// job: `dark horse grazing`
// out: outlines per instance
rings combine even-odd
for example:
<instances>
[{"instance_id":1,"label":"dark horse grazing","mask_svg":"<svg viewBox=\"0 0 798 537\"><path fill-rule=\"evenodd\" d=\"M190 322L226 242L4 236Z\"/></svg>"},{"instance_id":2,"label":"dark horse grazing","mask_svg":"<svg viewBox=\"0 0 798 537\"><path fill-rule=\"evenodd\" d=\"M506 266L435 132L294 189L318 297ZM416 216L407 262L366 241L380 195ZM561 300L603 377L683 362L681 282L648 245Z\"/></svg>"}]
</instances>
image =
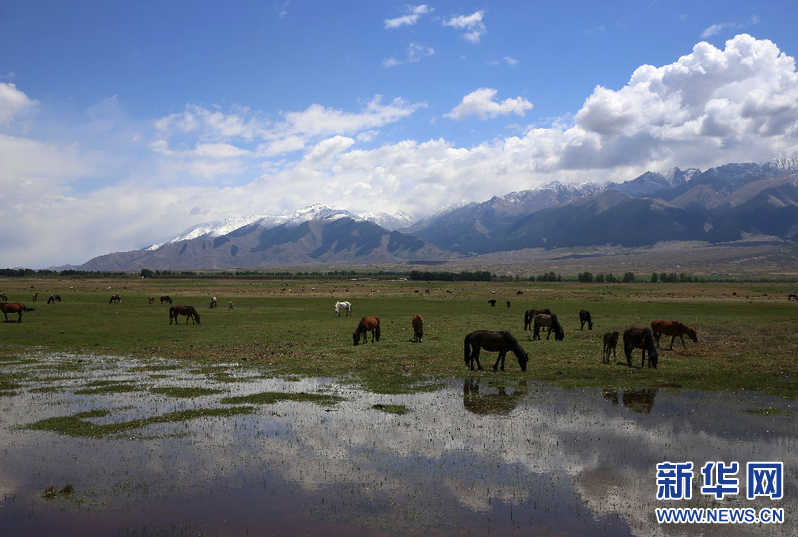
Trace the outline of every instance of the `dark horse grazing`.
<instances>
[{"instance_id":1,"label":"dark horse grazing","mask_svg":"<svg viewBox=\"0 0 798 537\"><path fill-rule=\"evenodd\" d=\"M534 316L534 325L533 340L540 340L540 328L544 327L548 329L547 336L548 340L553 329L555 333L555 341L562 341L564 338L564 331L555 314L539 314Z\"/></svg>"},{"instance_id":2,"label":"dark horse grazing","mask_svg":"<svg viewBox=\"0 0 798 537\"><path fill-rule=\"evenodd\" d=\"M551 315L551 311L547 308L543 309L532 308L527 310L524 315L524 330L532 330L532 327L534 316L540 314L544 314Z\"/></svg>"},{"instance_id":3,"label":"dark horse grazing","mask_svg":"<svg viewBox=\"0 0 798 537\"><path fill-rule=\"evenodd\" d=\"M168 296L165 295L160 297L160 303L162 304L165 302L171 304L172 304L172 299Z\"/></svg>"},{"instance_id":4,"label":"dark horse grazing","mask_svg":"<svg viewBox=\"0 0 798 537\"><path fill-rule=\"evenodd\" d=\"M121 303L121 296L118 294L113 294L109 301L109 304L116 303L118 304Z\"/></svg>"},{"instance_id":5,"label":"dark horse grazing","mask_svg":"<svg viewBox=\"0 0 798 537\"><path fill-rule=\"evenodd\" d=\"M589 328L587 329L592 330L593 323L589 311L582 309L579 313L579 317L581 326L580 330L584 330L584 326L587 322Z\"/></svg>"},{"instance_id":6,"label":"dark horse grazing","mask_svg":"<svg viewBox=\"0 0 798 537\"><path fill-rule=\"evenodd\" d=\"M4 314L5 318L5 322L9 322L8 319L8 313L18 313L18 320L15 322L21 322L23 312L27 312L34 311L34 308L29 308L25 306L21 303L9 303L5 302L0 304L0 309Z\"/></svg>"},{"instance_id":7,"label":"dark horse grazing","mask_svg":"<svg viewBox=\"0 0 798 537\"><path fill-rule=\"evenodd\" d=\"M59 302L61 302L61 298L60 295L54 294L48 298L47 303L48 304Z\"/></svg>"},{"instance_id":8,"label":"dark horse grazing","mask_svg":"<svg viewBox=\"0 0 798 537\"><path fill-rule=\"evenodd\" d=\"M610 352L615 360L616 356L616 350L619 337L619 331L615 331L613 332L608 332L603 335L603 358L602 363L609 363Z\"/></svg>"},{"instance_id":9,"label":"dark horse grazing","mask_svg":"<svg viewBox=\"0 0 798 537\"><path fill-rule=\"evenodd\" d=\"M642 359L641 368L645 366L646 351L649 357L648 366L657 369L658 355L655 345L655 341L651 329L647 328L630 328L625 331L623 335L624 351L627 359L627 363L631 368L632 362L632 349L637 348L642 348Z\"/></svg>"},{"instance_id":10,"label":"dark horse grazing","mask_svg":"<svg viewBox=\"0 0 798 537\"><path fill-rule=\"evenodd\" d=\"M479 361L480 349L493 352L498 351L498 355L497 360L493 367L496 372L501 361L501 370L504 371L505 357L507 351L512 351L516 356L522 371L526 371L526 367L528 360L528 354L520 345L516 339L508 332L504 331L498 332L482 330L478 330L467 335L464 340L464 360L466 365L473 371L475 361L477 366L478 370L483 370Z\"/></svg>"},{"instance_id":11,"label":"dark horse grazing","mask_svg":"<svg viewBox=\"0 0 798 537\"><path fill-rule=\"evenodd\" d=\"M697 342L697 337L696 330L678 321L673 321L655 320L651 325L653 335L656 341L656 345L659 349L659 341L662 334L672 336L670 347L670 350L672 350L675 337L679 337L684 348L686 348L684 341L683 336L686 335L695 342Z\"/></svg>"},{"instance_id":12,"label":"dark horse grazing","mask_svg":"<svg viewBox=\"0 0 798 537\"><path fill-rule=\"evenodd\" d=\"M200 316L193 306L172 306L169 310L169 324L171 324L174 319L175 324L178 324L178 315L183 315L187 316L186 325L191 318L193 324L200 324Z\"/></svg>"},{"instance_id":13,"label":"dark horse grazing","mask_svg":"<svg viewBox=\"0 0 798 537\"><path fill-rule=\"evenodd\" d=\"M374 316L370 316L368 317L363 317L360 321L353 335L354 344L355 346L359 344L361 337L364 339L364 343L368 343L368 332L372 332L372 342L379 342L380 338L380 321L378 317Z\"/></svg>"},{"instance_id":14,"label":"dark horse grazing","mask_svg":"<svg viewBox=\"0 0 798 537\"><path fill-rule=\"evenodd\" d=\"M421 315L415 315L412 319L411 323L413 328L414 334L414 341L421 342L423 337L423 326L424 322Z\"/></svg>"}]
</instances>

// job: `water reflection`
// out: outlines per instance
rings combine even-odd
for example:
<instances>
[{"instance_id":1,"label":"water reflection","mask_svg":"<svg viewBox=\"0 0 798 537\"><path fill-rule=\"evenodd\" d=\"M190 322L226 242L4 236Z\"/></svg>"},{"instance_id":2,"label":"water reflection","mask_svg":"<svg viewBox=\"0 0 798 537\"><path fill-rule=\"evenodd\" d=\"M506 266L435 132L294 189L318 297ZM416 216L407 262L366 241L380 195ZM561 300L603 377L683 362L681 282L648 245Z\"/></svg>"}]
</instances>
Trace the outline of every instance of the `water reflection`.
<instances>
[{"instance_id":1,"label":"water reflection","mask_svg":"<svg viewBox=\"0 0 798 537\"><path fill-rule=\"evenodd\" d=\"M792 403L754 394L675 393L667 390L615 393L616 404L605 404L607 393L595 390L561 390L530 383L501 385L501 376L490 373L465 379L434 393L389 396L366 393L326 379L281 380L258 377L257 371L225 365L226 381L217 375L174 369L167 377L152 376L131 360L95 356L77 373L57 366L71 357L43 357L35 380L30 365L3 363L5 369L28 377L15 395L0 397L0 524L9 534L32 535L239 535L305 534L350 535L476 534L519 535L713 535L730 532L728 525L658 525L654 518L656 502L655 464L665 461L740 461L784 461L786 483L796 483L796 422ZM343 396L346 402L331 406L287 401L258 406L254 414L152 425L104 439L79 438L18 428L14 425L101 408L113 411L102 420L128 420L180 410L219 407L221 398L265 391L321 393ZM734 535L795 535L796 494L787 487L783 501L746 501L744 493L719 503L731 507L784 507L788 522L777 526L734 525ZM73 392L98 379L137 383L141 390L127 394L77 395ZM223 392L185 400L151 392L150 387L207 386ZM40 493L51 484L58 489L69 483L76 489L75 500L43 500ZM411 412L395 416L372 408L389 404L404 404ZM694 483L693 501L672 502L666 506L709 505ZM744 412L768 407L783 411L776 416Z\"/></svg>"},{"instance_id":2,"label":"water reflection","mask_svg":"<svg viewBox=\"0 0 798 537\"><path fill-rule=\"evenodd\" d=\"M496 385L483 378L467 377L463 382L463 405L469 412L479 415L509 415L516 407L525 394L527 384L525 380L518 381L516 385L508 386L503 383Z\"/></svg>"},{"instance_id":3,"label":"water reflection","mask_svg":"<svg viewBox=\"0 0 798 537\"><path fill-rule=\"evenodd\" d=\"M635 412L646 414L651 413L654 405L654 401L658 390L655 388L650 389L645 389L623 390L621 391L608 389L603 392L604 398L612 402L614 406L620 403L625 407Z\"/></svg>"}]
</instances>

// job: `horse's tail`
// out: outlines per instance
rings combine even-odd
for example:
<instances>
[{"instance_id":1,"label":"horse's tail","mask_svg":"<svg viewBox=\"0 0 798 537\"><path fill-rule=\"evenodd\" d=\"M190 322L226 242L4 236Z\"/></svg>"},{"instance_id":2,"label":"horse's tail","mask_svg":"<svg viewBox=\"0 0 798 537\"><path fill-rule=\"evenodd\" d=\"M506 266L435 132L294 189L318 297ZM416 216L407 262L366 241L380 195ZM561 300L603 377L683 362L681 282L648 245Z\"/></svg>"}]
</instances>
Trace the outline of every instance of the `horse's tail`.
<instances>
[{"instance_id":1,"label":"horse's tail","mask_svg":"<svg viewBox=\"0 0 798 537\"><path fill-rule=\"evenodd\" d=\"M23 305L23 308L24 312L30 312L35 310L36 309L32 307L28 307Z\"/></svg>"},{"instance_id":2,"label":"horse's tail","mask_svg":"<svg viewBox=\"0 0 798 537\"><path fill-rule=\"evenodd\" d=\"M378 343L380 339L380 325L379 320L377 320L377 324L374 330L374 338Z\"/></svg>"},{"instance_id":3,"label":"horse's tail","mask_svg":"<svg viewBox=\"0 0 798 537\"><path fill-rule=\"evenodd\" d=\"M467 335L464 340L464 361L466 366L470 365L469 364L469 358L471 354L471 350L470 335Z\"/></svg>"}]
</instances>

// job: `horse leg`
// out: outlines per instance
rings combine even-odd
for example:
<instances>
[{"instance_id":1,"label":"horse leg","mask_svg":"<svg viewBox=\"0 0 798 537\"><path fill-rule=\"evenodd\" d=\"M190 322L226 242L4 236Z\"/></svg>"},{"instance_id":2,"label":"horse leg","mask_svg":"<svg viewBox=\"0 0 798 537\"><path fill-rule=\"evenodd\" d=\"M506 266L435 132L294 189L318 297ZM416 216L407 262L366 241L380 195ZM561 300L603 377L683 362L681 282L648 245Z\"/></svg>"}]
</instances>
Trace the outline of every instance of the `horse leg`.
<instances>
[{"instance_id":1,"label":"horse leg","mask_svg":"<svg viewBox=\"0 0 798 537\"><path fill-rule=\"evenodd\" d=\"M686 346L684 342L683 335L681 334L679 334L680 339L682 343L684 349L686 349Z\"/></svg>"},{"instance_id":2,"label":"horse leg","mask_svg":"<svg viewBox=\"0 0 798 537\"><path fill-rule=\"evenodd\" d=\"M674 341L676 336L678 335L673 335L671 340L670 349L671 350L672 350ZM682 341L683 345L684 345L683 339Z\"/></svg>"},{"instance_id":3,"label":"horse leg","mask_svg":"<svg viewBox=\"0 0 798 537\"><path fill-rule=\"evenodd\" d=\"M498 369L499 363L501 360L501 370L504 371L504 360L506 351L499 351L496 362L493 367L493 371L497 371Z\"/></svg>"},{"instance_id":4,"label":"horse leg","mask_svg":"<svg viewBox=\"0 0 798 537\"><path fill-rule=\"evenodd\" d=\"M476 362L477 368L478 370L482 371L483 369L479 360L480 351L480 347L479 346L475 346L474 350L471 356L471 370L473 371L474 369L473 364L474 366L474 362Z\"/></svg>"},{"instance_id":5,"label":"horse leg","mask_svg":"<svg viewBox=\"0 0 798 537\"><path fill-rule=\"evenodd\" d=\"M551 327L548 327L547 334L547 340L549 339L551 332Z\"/></svg>"}]
</instances>

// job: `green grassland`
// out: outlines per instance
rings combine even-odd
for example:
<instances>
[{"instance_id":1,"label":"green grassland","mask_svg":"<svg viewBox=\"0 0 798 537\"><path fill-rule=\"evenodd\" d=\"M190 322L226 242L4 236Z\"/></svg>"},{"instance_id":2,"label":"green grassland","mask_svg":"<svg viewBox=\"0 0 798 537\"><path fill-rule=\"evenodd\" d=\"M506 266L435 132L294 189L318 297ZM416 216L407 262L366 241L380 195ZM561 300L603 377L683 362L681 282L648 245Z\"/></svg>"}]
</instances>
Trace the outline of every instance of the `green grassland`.
<instances>
[{"instance_id":1,"label":"green grassland","mask_svg":"<svg viewBox=\"0 0 798 537\"><path fill-rule=\"evenodd\" d=\"M783 283L756 283L604 284L509 282L314 281L248 280L165 280L133 278L128 280L0 279L0 288L12 302L20 301L36 310L23 314L22 322L0 323L0 360L37 350L74 353L87 361L94 355L178 360L193 368L231 363L262 369L268 375L336 377L382 393L418 390L471 374L510 380L524 378L567 387L635 388L660 387L689 390L754 390L791 398L798 398L798 303L787 301L787 294L796 291L796 285ZM619 344L617 363L602 364L602 333L648 324L659 318L681 321L698 329L698 344L688 340L684 350L677 339L673 350L667 350L670 338L663 338L658 370L640 369L640 352L636 350L632 368L628 367ZM482 352L484 372L470 373L463 363L463 339L467 333L479 329L511 331L531 356L527 371L522 373L513 355L509 354L505 373L491 371L496 354ZM558 315L566 333L565 341L531 341L532 333L523 331L523 312L530 307L548 307ZM352 334L360 317L378 315L382 326L382 341L353 346ZM175 304L195 305L201 316L201 324L169 324L168 304L160 305L159 296L170 295ZM410 319L415 313L425 317L424 343L413 343ZM352 317L334 317L333 306L338 299L353 303ZM594 330L580 330L577 311L588 308L594 320ZM60 303L46 304L53 292L63 297ZM122 295L121 304L108 304L112 293ZM218 297L219 308L208 309L211 296ZM0 374L0 382L13 386L15 380ZM32 304L32 292L39 292L39 302ZM497 299L496 307L489 306L488 299Z\"/></svg>"}]
</instances>

